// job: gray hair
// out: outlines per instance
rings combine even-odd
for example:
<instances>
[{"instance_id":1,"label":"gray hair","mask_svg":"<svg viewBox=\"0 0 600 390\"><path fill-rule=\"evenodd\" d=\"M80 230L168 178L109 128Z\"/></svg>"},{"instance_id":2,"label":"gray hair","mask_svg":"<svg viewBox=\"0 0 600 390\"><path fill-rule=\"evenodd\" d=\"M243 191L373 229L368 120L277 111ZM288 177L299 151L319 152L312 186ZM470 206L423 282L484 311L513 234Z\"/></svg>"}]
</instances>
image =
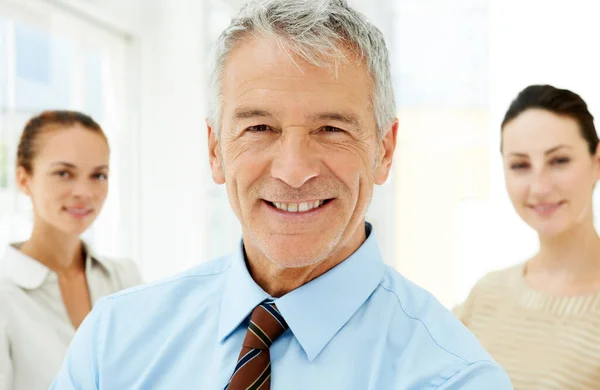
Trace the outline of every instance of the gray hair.
<instances>
[{"instance_id":1,"label":"gray hair","mask_svg":"<svg viewBox=\"0 0 600 390\"><path fill-rule=\"evenodd\" d=\"M382 137L395 118L396 110L388 54L383 34L362 15L349 6L346 0L250 0L240 11L218 38L213 50L209 83L210 89L208 123L219 135L221 128L222 104L221 81L227 58L232 49L238 42L251 36L268 36L280 39L286 49L315 66L325 67L336 61L345 61L344 48L349 46L365 62L372 78L371 100L378 129L377 136Z\"/></svg>"}]
</instances>

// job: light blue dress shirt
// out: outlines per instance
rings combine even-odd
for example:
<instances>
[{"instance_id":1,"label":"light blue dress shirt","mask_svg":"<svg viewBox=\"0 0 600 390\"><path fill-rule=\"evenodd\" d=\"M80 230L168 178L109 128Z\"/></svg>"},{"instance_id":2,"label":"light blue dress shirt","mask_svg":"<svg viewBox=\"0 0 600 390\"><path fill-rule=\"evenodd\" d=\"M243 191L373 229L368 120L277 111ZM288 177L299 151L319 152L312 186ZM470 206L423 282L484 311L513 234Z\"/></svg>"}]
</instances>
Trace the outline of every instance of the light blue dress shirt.
<instances>
[{"instance_id":1,"label":"light blue dress shirt","mask_svg":"<svg viewBox=\"0 0 600 390\"><path fill-rule=\"evenodd\" d=\"M401 390L416 389L507 390L513 388L505 372L489 355L470 332L430 294L402 277L399 273L383 263L374 234L369 234L368 238L352 256L322 276L276 300L277 306L290 327L271 347L272 374L271 390ZM241 245L234 254L203 264L188 272L168 280L123 291L99 301L76 334L62 368L50 390L198 389L221 390L227 383L236 363L247 328L248 317L256 305L270 297L253 280L248 272Z\"/></svg>"}]
</instances>

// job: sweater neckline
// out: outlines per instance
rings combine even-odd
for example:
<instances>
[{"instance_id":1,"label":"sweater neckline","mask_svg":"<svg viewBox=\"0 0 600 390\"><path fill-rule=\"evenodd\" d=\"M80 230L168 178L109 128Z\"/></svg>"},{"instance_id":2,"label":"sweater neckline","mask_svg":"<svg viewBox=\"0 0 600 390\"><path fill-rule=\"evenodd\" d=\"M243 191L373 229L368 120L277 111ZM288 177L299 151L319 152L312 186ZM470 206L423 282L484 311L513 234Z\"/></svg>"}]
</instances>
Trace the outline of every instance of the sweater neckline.
<instances>
[{"instance_id":1,"label":"sweater neckline","mask_svg":"<svg viewBox=\"0 0 600 390\"><path fill-rule=\"evenodd\" d=\"M516 271L514 281L516 285L517 296L520 305L533 310L539 311L558 316L576 316L583 315L596 310L600 309L600 291L589 294L581 295L554 295L538 291L526 283L525 276L527 262L523 262L520 266L516 267Z\"/></svg>"}]
</instances>

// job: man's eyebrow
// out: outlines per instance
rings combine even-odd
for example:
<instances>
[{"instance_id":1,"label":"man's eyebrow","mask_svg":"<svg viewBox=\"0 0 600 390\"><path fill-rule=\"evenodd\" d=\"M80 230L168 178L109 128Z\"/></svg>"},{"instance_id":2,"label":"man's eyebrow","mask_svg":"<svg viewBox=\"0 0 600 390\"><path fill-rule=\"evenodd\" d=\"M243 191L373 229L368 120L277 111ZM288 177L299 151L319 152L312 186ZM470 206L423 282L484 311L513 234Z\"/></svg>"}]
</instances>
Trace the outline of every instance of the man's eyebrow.
<instances>
[{"instance_id":1,"label":"man's eyebrow","mask_svg":"<svg viewBox=\"0 0 600 390\"><path fill-rule=\"evenodd\" d=\"M268 110L249 107L239 107L234 110L234 115L233 115L235 119L246 119L260 117L274 117L275 115Z\"/></svg>"},{"instance_id":2,"label":"man's eyebrow","mask_svg":"<svg viewBox=\"0 0 600 390\"><path fill-rule=\"evenodd\" d=\"M357 116L353 114L330 111L325 112L320 112L306 116L310 121L320 121L327 120L340 122L357 127L361 127L361 123ZM275 118L276 114L271 111L265 109L250 107L239 107L234 110L233 118L237 120L243 119L260 118Z\"/></svg>"},{"instance_id":3,"label":"man's eyebrow","mask_svg":"<svg viewBox=\"0 0 600 390\"><path fill-rule=\"evenodd\" d=\"M308 118L314 121L324 120L328 120L340 122L358 127L360 127L360 121L357 116L351 114L335 112L323 112L308 116L310 117Z\"/></svg>"}]
</instances>

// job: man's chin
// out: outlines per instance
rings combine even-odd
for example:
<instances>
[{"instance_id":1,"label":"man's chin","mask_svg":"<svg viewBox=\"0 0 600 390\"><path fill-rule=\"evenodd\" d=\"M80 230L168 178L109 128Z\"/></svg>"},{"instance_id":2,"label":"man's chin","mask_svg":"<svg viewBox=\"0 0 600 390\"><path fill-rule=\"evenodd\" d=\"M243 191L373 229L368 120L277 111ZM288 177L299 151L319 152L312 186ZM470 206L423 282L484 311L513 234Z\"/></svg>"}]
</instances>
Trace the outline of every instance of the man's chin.
<instances>
[{"instance_id":1,"label":"man's chin","mask_svg":"<svg viewBox=\"0 0 600 390\"><path fill-rule=\"evenodd\" d=\"M326 246L322 246L309 248L310 244L296 245L286 245L284 246L272 245L276 243L271 243L271 245L263 247L261 251L269 261L276 266L283 269L298 269L317 265L325 260L331 255L331 251Z\"/></svg>"},{"instance_id":2,"label":"man's chin","mask_svg":"<svg viewBox=\"0 0 600 390\"><path fill-rule=\"evenodd\" d=\"M266 259L272 264L280 268L287 269L295 269L313 266L322 262L331 256L335 248L339 243L339 238L335 235L319 233L312 234L279 234L275 233L259 234L255 235L251 241L254 249L249 250Z\"/></svg>"}]
</instances>

